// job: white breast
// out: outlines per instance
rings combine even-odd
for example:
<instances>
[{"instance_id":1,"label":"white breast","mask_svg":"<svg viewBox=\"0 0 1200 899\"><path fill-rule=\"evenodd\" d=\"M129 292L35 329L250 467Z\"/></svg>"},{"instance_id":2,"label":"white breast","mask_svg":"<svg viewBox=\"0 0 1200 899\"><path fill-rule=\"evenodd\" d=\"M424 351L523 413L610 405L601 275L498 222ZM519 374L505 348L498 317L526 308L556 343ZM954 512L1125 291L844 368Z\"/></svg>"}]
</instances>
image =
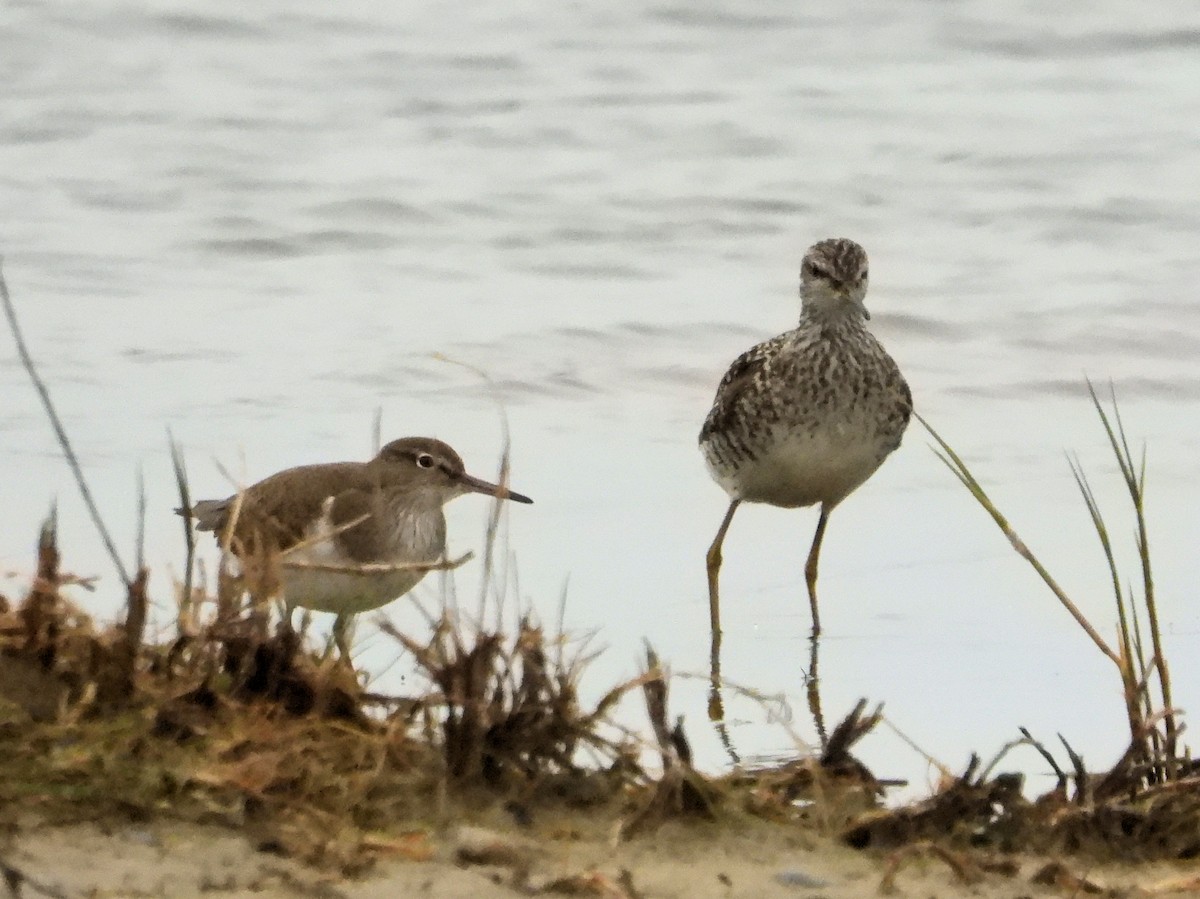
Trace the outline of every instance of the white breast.
<instances>
[{"instance_id":1,"label":"white breast","mask_svg":"<svg viewBox=\"0 0 1200 899\"><path fill-rule=\"evenodd\" d=\"M425 571L399 569L390 571L364 570L360 563L344 555L335 539L337 530L329 519L328 510L331 500L326 500L325 514L307 530L301 546L285 554L282 575L285 599L288 605L335 613L355 613L377 608L398 598L413 588L424 577ZM432 515L428 509L394 518L394 530L387 542L394 549L371 565L377 566L430 563L440 560L444 547L444 521L439 508Z\"/></svg>"},{"instance_id":2,"label":"white breast","mask_svg":"<svg viewBox=\"0 0 1200 899\"><path fill-rule=\"evenodd\" d=\"M843 499L864 482L877 470L886 455L873 441L864 441L858 428L843 429L835 425L810 433L782 430L753 457L744 459L733 469L709 466L713 477L731 497L789 508L823 503L832 505Z\"/></svg>"}]
</instances>

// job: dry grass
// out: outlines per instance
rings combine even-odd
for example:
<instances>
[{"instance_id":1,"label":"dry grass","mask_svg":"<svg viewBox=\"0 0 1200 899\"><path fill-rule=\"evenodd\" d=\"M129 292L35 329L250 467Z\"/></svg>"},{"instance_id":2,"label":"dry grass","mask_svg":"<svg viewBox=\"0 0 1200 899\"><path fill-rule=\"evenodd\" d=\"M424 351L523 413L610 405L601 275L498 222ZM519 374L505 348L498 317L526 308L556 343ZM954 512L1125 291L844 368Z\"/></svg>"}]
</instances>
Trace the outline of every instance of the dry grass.
<instances>
[{"instance_id":1,"label":"dry grass","mask_svg":"<svg viewBox=\"0 0 1200 899\"><path fill-rule=\"evenodd\" d=\"M305 633L272 616L280 559L219 569L211 589L195 566L191 527L173 637L163 642L147 640L147 574L138 545L136 572L128 576L94 504L24 342L1 274L0 292L17 344L127 593L124 618L108 625L95 623L62 592L91 582L62 571L53 513L39 535L35 575L23 600L0 605L0 825L32 815L49 822L164 816L239 827L260 847L348 873L361 872L380 856L427 857L431 831L497 811L524 826L547 808L589 809L585 818L627 838L673 818L738 826L747 816L839 834L853 846L889 849L916 847L893 862L931 853L968 880L988 867L963 850L1067 849L1128 857L1200 857L1200 771L1182 748L1156 607L1144 506L1145 464L1132 455L1115 403L1110 414L1091 393L1133 504L1141 593L1123 589L1107 526L1081 467L1071 465L1102 547L1113 585L1119 641L1110 647L1020 538L952 448L931 430L945 461L1099 649L1118 669L1130 731L1129 750L1106 774L1091 774L1066 741L1067 771L1028 732L1008 746L1031 745L1059 775L1058 787L1036 801L1025 797L1019 777L993 773L1003 754L982 768L977 758L926 801L902 809L879 809L883 785L853 756L852 749L881 719L861 702L830 733L822 751L775 767L710 779L696 770L681 720L669 720L669 675L651 649L642 675L611 688L593 708L581 706L578 687L590 657L525 617L514 633L481 624L490 589L498 516L489 522L477 622L445 610L421 637L384 628L424 677L425 689L406 697L370 694L349 669L310 647ZM641 688L653 738L644 739L616 725L611 714L625 696ZM172 444L182 506L191 506L181 456Z\"/></svg>"},{"instance_id":2,"label":"dry grass","mask_svg":"<svg viewBox=\"0 0 1200 899\"><path fill-rule=\"evenodd\" d=\"M592 708L581 705L578 686L591 656L562 637L549 638L527 617L512 636L442 613L422 639L385 627L423 675L427 686L408 698L369 693L348 667L313 648L240 579L222 573L215 596L204 596L202 583L180 599L174 637L161 643L145 640L144 606L133 601L120 623L98 627L61 590L81 580L62 573L52 519L40 532L37 576L24 600L0 613L0 804L10 822L28 815L50 822L149 818L162 815L241 828L258 846L352 874L386 854L418 855L428 849L422 837L450 823L497 811L521 823L551 808L586 809L627 838L670 819L729 820L748 814L773 820L805 821L796 799L831 794L835 780L871 778L848 754L849 746L875 723L854 713L832 737L825 758L808 760L797 768L712 780L695 771L681 722L668 723L668 675L651 650L643 674L610 689ZM624 696L641 690L654 736L651 745L614 723L610 715Z\"/></svg>"}]
</instances>

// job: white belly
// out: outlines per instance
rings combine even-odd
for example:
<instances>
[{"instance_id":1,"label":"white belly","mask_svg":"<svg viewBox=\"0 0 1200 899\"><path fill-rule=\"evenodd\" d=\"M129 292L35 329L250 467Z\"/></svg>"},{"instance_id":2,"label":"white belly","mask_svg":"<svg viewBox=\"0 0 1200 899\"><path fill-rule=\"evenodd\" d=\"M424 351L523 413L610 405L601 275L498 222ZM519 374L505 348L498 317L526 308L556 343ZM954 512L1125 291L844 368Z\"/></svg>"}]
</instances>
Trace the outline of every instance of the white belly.
<instances>
[{"instance_id":1,"label":"white belly","mask_svg":"<svg viewBox=\"0 0 1200 899\"><path fill-rule=\"evenodd\" d=\"M332 537L333 527L325 516L310 528L301 546L284 554L281 571L284 599L289 607L299 606L319 611L353 614L377 608L398 598L409 591L424 577L424 570L400 567L406 564L434 563L441 558L444 535L438 524L441 516L402 516L396 523L398 548L392 557L364 565L344 555ZM386 570L389 565L398 566L391 570Z\"/></svg>"},{"instance_id":2,"label":"white belly","mask_svg":"<svg viewBox=\"0 0 1200 899\"><path fill-rule=\"evenodd\" d=\"M713 477L731 497L750 502L759 502L787 508L806 506L821 503L832 505L840 501L869 478L878 468L886 455L873 441L863 440L861 432L855 430L848 436L835 426L810 434L782 433L759 449L752 458L741 459L735 468L709 466Z\"/></svg>"},{"instance_id":3,"label":"white belly","mask_svg":"<svg viewBox=\"0 0 1200 899\"><path fill-rule=\"evenodd\" d=\"M372 610L391 602L408 592L422 579L424 573L398 572L386 574L352 574L336 572L320 572L291 570L284 573L284 597L289 607L298 606L318 611L351 614Z\"/></svg>"}]
</instances>

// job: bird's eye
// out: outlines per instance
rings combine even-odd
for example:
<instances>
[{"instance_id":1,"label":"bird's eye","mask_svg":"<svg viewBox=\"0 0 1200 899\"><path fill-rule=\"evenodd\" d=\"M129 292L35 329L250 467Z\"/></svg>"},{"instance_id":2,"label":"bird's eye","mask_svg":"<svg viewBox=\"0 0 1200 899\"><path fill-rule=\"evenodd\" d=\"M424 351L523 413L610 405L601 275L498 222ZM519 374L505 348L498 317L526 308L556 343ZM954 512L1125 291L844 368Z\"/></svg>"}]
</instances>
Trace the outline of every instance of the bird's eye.
<instances>
[{"instance_id":1,"label":"bird's eye","mask_svg":"<svg viewBox=\"0 0 1200 899\"><path fill-rule=\"evenodd\" d=\"M827 277L826 273L814 263L811 262L807 264L807 271L810 277Z\"/></svg>"},{"instance_id":2,"label":"bird's eye","mask_svg":"<svg viewBox=\"0 0 1200 899\"><path fill-rule=\"evenodd\" d=\"M419 467L427 469L434 467L435 464L435 460L433 456L427 453L421 453L416 457L416 462Z\"/></svg>"}]
</instances>

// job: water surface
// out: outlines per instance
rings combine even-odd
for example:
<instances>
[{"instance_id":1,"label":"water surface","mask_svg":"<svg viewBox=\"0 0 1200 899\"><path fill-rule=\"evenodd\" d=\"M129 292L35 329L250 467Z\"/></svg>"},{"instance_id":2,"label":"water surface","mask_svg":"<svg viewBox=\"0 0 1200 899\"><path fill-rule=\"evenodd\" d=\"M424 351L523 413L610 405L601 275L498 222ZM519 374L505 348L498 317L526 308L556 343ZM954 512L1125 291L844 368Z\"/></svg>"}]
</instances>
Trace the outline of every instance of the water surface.
<instances>
[{"instance_id":1,"label":"water surface","mask_svg":"<svg viewBox=\"0 0 1200 899\"><path fill-rule=\"evenodd\" d=\"M164 429L182 441L198 496L230 491L216 463L248 482L286 465L370 455L373 411L382 409L385 435L432 434L451 442L481 475L492 474L502 438L495 397L503 402L512 436L513 484L537 503L511 511L509 541L522 601L552 620L566 584L566 625L609 646L589 681L593 693L636 671L644 638L679 672L704 673L708 639L703 557L726 503L705 472L694 442L717 380L737 352L795 322L798 257L816 238L854 236L872 255L871 324L907 373L919 408L960 449L1027 539L1108 635L1107 581L1062 454L1077 449L1111 515L1123 511L1104 442L1084 397L1083 376L1117 383L1129 432L1149 444L1149 505L1158 589L1182 705L1200 676L1191 648L1200 626L1194 602L1200 327L1195 163L1200 146L1200 12L1188 3L1052 9L1011 0L901 5L872 0L823 9L769 0L744 9L712 3L454 5L418 2L354 10L317 3L22 2L0 15L0 253L31 344L108 520L129 555L134 530L136 469L144 468L150 502L148 555L165 621L170 604L167 574L182 556ZM833 516L822 561L825 706L834 717L868 695L913 739L955 768L1028 728L1047 739L1060 730L1098 766L1122 749L1117 677L931 453L915 425L897 454ZM729 679L801 702L808 618L801 570L816 512L744 508L725 547L725 671ZM15 354L0 354L0 569L28 573L36 524L57 496L68 569L105 576L91 607L108 615L120 594ZM680 681L672 697L708 767L724 757L705 720L703 681ZM748 702L734 706L734 739L747 754L783 748L790 737ZM927 766L898 740L881 732L862 747L879 772L924 780ZM485 507L469 497L450 507L454 549L478 547ZM398 678L386 640L364 634L362 665ZM431 357L436 351L488 372L493 384ZM388 614L413 629L421 618L400 602ZM472 570L463 570L459 591L473 597Z\"/></svg>"}]
</instances>

